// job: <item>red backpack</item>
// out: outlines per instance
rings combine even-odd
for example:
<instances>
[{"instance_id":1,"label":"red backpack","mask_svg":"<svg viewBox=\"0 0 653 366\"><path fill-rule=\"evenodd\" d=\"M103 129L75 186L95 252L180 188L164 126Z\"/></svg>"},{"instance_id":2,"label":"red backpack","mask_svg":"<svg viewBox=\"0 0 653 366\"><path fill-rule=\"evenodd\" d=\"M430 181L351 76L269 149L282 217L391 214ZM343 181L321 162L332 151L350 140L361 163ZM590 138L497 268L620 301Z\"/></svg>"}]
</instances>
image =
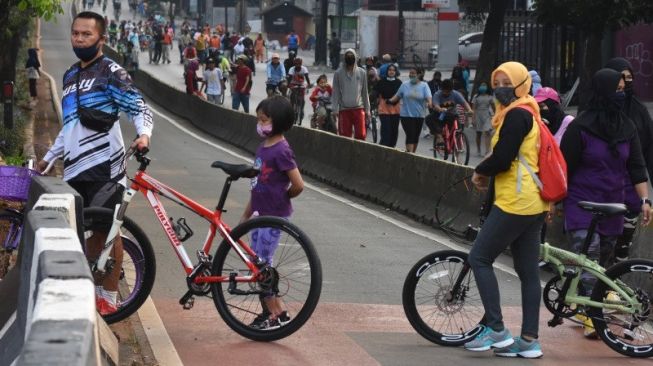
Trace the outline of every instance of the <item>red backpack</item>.
<instances>
[{"instance_id":1,"label":"red backpack","mask_svg":"<svg viewBox=\"0 0 653 366\"><path fill-rule=\"evenodd\" d=\"M527 105L521 105L517 107L527 110L533 115L539 126L540 134L538 168L539 166L539 173L535 174L522 155L518 154L521 165L524 165L540 190L540 195L543 200L550 202L558 202L567 196L567 165L563 155L555 139L547 127L542 121L539 113L535 113L533 109ZM518 190L520 185L518 182Z\"/></svg>"}]
</instances>

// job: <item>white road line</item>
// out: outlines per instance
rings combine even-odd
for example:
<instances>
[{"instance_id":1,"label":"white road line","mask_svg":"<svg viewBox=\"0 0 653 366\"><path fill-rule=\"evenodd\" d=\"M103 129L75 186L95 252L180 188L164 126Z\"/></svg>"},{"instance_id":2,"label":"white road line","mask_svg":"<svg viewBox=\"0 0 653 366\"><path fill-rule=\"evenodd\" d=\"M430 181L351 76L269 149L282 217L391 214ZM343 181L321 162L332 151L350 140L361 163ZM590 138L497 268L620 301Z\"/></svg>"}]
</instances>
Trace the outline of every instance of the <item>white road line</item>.
<instances>
[{"instance_id":1,"label":"white road line","mask_svg":"<svg viewBox=\"0 0 653 366\"><path fill-rule=\"evenodd\" d=\"M366 213L402 229L424 238L444 245L451 249L467 252L467 249L457 244L447 237L434 234L427 231L409 226L389 216L342 197L336 195L309 183L304 182L305 187L353 208ZM174 126L183 132L206 144L232 156L251 163L253 159L221 146L189 130L170 118L162 112L149 105L150 109ZM517 277L516 272L508 266L495 262L494 266L504 272Z\"/></svg>"}]
</instances>

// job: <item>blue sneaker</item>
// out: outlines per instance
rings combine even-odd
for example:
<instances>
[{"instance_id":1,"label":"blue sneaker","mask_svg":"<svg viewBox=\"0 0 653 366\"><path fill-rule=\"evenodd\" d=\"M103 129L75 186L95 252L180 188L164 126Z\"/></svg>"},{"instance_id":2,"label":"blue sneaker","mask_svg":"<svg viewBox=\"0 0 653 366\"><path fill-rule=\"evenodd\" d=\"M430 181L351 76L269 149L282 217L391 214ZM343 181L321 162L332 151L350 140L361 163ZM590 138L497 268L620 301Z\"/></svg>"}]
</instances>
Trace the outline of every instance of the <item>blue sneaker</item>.
<instances>
[{"instance_id":1,"label":"blue sneaker","mask_svg":"<svg viewBox=\"0 0 653 366\"><path fill-rule=\"evenodd\" d=\"M539 341L535 339L531 341L526 341L520 337L516 337L512 345L494 350L494 355L502 357L521 357L531 359L535 358L539 358L543 355Z\"/></svg>"},{"instance_id":2,"label":"blue sneaker","mask_svg":"<svg viewBox=\"0 0 653 366\"><path fill-rule=\"evenodd\" d=\"M514 341L509 330L505 329L499 332L495 331L489 327L485 327L485 329L473 340L464 344L464 348L471 351L486 351L492 348L499 348L506 347L512 344Z\"/></svg>"}]
</instances>

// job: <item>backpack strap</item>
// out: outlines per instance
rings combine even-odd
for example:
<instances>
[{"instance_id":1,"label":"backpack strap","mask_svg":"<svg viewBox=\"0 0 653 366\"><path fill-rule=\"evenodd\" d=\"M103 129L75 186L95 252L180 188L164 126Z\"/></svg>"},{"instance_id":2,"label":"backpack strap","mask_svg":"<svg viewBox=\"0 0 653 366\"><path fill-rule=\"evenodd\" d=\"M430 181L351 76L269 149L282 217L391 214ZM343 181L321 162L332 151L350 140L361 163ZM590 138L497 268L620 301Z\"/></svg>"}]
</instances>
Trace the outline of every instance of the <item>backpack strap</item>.
<instances>
[{"instance_id":1,"label":"backpack strap","mask_svg":"<svg viewBox=\"0 0 653 366\"><path fill-rule=\"evenodd\" d=\"M519 152L518 157L519 163L517 173L517 192L521 192L522 181L521 170L521 166L523 165L539 189L542 190L543 184L537 175L530 166L525 159L523 155Z\"/></svg>"},{"instance_id":2,"label":"backpack strap","mask_svg":"<svg viewBox=\"0 0 653 366\"><path fill-rule=\"evenodd\" d=\"M540 179L527 162L523 155L519 152L518 157L519 163L517 173L517 192L521 192L522 181L521 170L521 166L523 165L539 189L542 191L543 185ZM535 113L532 107L525 104L523 104L516 107L526 110L532 114L533 118L538 125L539 128L541 129L540 121L536 118Z\"/></svg>"}]
</instances>

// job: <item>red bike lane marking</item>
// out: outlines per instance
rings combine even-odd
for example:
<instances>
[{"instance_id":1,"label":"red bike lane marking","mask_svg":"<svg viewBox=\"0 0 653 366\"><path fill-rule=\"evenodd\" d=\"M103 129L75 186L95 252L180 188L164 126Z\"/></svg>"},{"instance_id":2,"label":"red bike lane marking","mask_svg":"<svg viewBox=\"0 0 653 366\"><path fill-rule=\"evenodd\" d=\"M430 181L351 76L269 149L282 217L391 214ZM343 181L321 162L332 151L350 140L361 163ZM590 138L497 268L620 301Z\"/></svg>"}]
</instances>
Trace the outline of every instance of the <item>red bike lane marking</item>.
<instances>
[{"instance_id":1,"label":"red bike lane marking","mask_svg":"<svg viewBox=\"0 0 653 366\"><path fill-rule=\"evenodd\" d=\"M408 334L419 337L407 321L401 305L356 304L348 303L320 303L311 318L299 331L284 339L270 343L250 341L234 332L223 322L210 299L197 299L194 308L188 311L183 310L176 299L157 298L155 303L167 330L182 360L186 365L249 364L254 359L265 360L266 365L309 365L313 366L332 365L380 365L383 360L377 360L347 334L348 332L363 333L387 333ZM608 348L602 341L585 339L582 334L582 327L568 322L555 328L547 327L546 322L553 316L542 306L540 316L540 337L545 357L537 363L544 365L589 365L612 364L619 361L634 365L650 365L650 361L624 357ZM504 321L515 336L519 334L522 314L520 306L504 306ZM474 361L475 353L469 353L460 348L448 348L432 344L438 352L457 352L462 363ZM418 338L422 345L425 340Z\"/></svg>"}]
</instances>

